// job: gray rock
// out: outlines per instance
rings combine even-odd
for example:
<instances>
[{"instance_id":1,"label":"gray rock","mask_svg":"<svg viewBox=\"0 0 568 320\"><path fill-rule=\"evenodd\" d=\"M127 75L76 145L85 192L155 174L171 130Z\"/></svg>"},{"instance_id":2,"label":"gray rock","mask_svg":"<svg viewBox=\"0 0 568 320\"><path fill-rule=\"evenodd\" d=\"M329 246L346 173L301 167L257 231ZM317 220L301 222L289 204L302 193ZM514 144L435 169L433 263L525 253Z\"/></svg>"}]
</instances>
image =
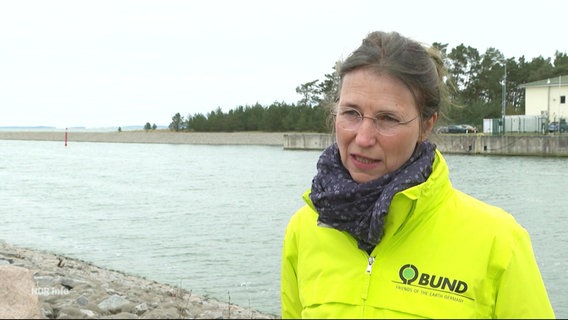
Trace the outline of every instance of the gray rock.
<instances>
[{"instance_id":1,"label":"gray rock","mask_svg":"<svg viewBox=\"0 0 568 320\"><path fill-rule=\"evenodd\" d=\"M148 311L148 306L146 302L143 303L138 305L134 307L134 311L133 313L137 314L139 316L143 314Z\"/></svg>"},{"instance_id":2,"label":"gray rock","mask_svg":"<svg viewBox=\"0 0 568 320\"><path fill-rule=\"evenodd\" d=\"M121 311L123 307L129 304L130 302L121 296L117 295L118 294L113 294L113 295L107 298L97 305L103 312L109 312L113 314L115 314Z\"/></svg>"},{"instance_id":3,"label":"gray rock","mask_svg":"<svg viewBox=\"0 0 568 320\"><path fill-rule=\"evenodd\" d=\"M81 317L82 313L80 310L69 306L65 306L60 310L56 316L59 319L76 319Z\"/></svg>"},{"instance_id":4,"label":"gray rock","mask_svg":"<svg viewBox=\"0 0 568 320\"><path fill-rule=\"evenodd\" d=\"M180 316L179 311L175 308L160 308L159 310L157 309L151 311L141 316L142 319L174 319L183 318L183 316Z\"/></svg>"},{"instance_id":5,"label":"gray rock","mask_svg":"<svg viewBox=\"0 0 568 320\"><path fill-rule=\"evenodd\" d=\"M126 312L123 312L107 317L104 318L113 319L138 319L138 316L134 314Z\"/></svg>"},{"instance_id":6,"label":"gray rock","mask_svg":"<svg viewBox=\"0 0 568 320\"><path fill-rule=\"evenodd\" d=\"M41 318L46 319L51 319L55 318L55 317L52 306L48 303L43 303L40 308L40 312Z\"/></svg>"},{"instance_id":7,"label":"gray rock","mask_svg":"<svg viewBox=\"0 0 568 320\"><path fill-rule=\"evenodd\" d=\"M60 282L64 287L70 288L74 288L77 284L73 279L67 278L62 278Z\"/></svg>"},{"instance_id":8,"label":"gray rock","mask_svg":"<svg viewBox=\"0 0 568 320\"><path fill-rule=\"evenodd\" d=\"M208 319L223 319L223 311L218 309L213 309L209 310L205 310L199 317L199 318Z\"/></svg>"},{"instance_id":9,"label":"gray rock","mask_svg":"<svg viewBox=\"0 0 568 320\"><path fill-rule=\"evenodd\" d=\"M96 313L90 310L86 309L80 309L80 313L86 317L89 318L96 318Z\"/></svg>"},{"instance_id":10,"label":"gray rock","mask_svg":"<svg viewBox=\"0 0 568 320\"><path fill-rule=\"evenodd\" d=\"M89 301L86 297L82 295L81 297L80 295L80 297L76 299L76 303L81 306L85 306L88 305Z\"/></svg>"}]
</instances>

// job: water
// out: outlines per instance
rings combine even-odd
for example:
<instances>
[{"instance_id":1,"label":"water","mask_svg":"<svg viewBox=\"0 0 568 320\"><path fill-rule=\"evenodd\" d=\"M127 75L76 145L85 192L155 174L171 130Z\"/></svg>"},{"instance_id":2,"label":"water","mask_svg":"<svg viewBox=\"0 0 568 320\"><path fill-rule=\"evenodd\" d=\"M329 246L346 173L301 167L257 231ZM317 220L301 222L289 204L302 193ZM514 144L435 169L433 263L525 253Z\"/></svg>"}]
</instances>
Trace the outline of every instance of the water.
<instances>
[{"instance_id":1,"label":"water","mask_svg":"<svg viewBox=\"0 0 568 320\"><path fill-rule=\"evenodd\" d=\"M320 151L288 151L272 146L229 146L91 143L71 142L67 148L60 142L0 140L0 212L3 222L0 226L0 239L18 245L58 253L92 262L100 266L119 270L191 289L194 293L276 314L280 313L279 287L281 243L285 227L290 217L302 204L301 195L311 183ZM456 187L481 199L509 210L530 233L540 268L558 319L568 317L565 289L568 285L567 259L568 243L564 219L568 206L568 172L565 159L552 158L467 156L447 155L452 180Z\"/></svg>"}]
</instances>

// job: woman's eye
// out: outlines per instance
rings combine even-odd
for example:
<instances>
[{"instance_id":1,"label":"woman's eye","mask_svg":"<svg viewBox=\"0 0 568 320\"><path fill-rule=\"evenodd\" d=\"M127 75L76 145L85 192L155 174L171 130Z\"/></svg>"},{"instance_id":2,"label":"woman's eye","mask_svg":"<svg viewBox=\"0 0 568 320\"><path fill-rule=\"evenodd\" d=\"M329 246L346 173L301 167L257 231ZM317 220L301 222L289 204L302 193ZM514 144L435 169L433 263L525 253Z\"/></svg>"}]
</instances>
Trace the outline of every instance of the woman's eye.
<instances>
[{"instance_id":1,"label":"woman's eye","mask_svg":"<svg viewBox=\"0 0 568 320\"><path fill-rule=\"evenodd\" d=\"M355 110L343 110L342 113L342 115L352 117L360 117L360 113Z\"/></svg>"},{"instance_id":2,"label":"woman's eye","mask_svg":"<svg viewBox=\"0 0 568 320\"><path fill-rule=\"evenodd\" d=\"M377 120L385 122L399 122L399 120L395 117L391 115L385 114L381 114L383 115L378 115L376 116Z\"/></svg>"}]
</instances>

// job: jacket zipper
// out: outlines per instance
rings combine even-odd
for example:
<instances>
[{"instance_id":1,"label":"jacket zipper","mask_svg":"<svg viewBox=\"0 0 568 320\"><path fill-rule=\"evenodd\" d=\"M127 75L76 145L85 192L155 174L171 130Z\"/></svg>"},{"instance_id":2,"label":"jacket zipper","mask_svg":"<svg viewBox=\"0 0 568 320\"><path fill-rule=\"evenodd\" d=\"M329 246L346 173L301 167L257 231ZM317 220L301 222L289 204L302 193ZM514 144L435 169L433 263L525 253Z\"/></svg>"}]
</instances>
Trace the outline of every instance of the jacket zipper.
<instances>
[{"instance_id":1,"label":"jacket zipper","mask_svg":"<svg viewBox=\"0 0 568 320\"><path fill-rule=\"evenodd\" d=\"M375 259L372 255L368 257L368 263L365 272L367 275L365 281L364 290L363 288L362 297L363 303L361 313L362 311L361 317L363 318L365 314L366 305L366 301L368 297L368 293L370 288L370 283L373 265Z\"/></svg>"},{"instance_id":2,"label":"jacket zipper","mask_svg":"<svg viewBox=\"0 0 568 320\"><path fill-rule=\"evenodd\" d=\"M366 269L366 271L369 275L370 276L372 272L372 268L374 261L375 258L371 256L369 256L368 261L368 265Z\"/></svg>"}]
</instances>

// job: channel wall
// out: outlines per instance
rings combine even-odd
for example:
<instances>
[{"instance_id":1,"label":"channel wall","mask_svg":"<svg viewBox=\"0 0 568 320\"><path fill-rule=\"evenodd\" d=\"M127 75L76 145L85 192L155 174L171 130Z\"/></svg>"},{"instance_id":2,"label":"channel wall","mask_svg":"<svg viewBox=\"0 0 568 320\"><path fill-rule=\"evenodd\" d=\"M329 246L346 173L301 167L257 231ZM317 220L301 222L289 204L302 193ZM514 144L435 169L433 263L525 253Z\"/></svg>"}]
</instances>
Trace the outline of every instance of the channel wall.
<instances>
[{"instance_id":1,"label":"channel wall","mask_svg":"<svg viewBox=\"0 0 568 320\"><path fill-rule=\"evenodd\" d=\"M435 134L429 138L435 144L441 152L451 154L494 155L523 156L568 157L568 135L564 134L536 135L510 135L498 136L479 134ZM283 148L291 150L322 150L335 141L332 134L318 134L314 133L306 134L299 134L289 133L284 135Z\"/></svg>"}]
</instances>

